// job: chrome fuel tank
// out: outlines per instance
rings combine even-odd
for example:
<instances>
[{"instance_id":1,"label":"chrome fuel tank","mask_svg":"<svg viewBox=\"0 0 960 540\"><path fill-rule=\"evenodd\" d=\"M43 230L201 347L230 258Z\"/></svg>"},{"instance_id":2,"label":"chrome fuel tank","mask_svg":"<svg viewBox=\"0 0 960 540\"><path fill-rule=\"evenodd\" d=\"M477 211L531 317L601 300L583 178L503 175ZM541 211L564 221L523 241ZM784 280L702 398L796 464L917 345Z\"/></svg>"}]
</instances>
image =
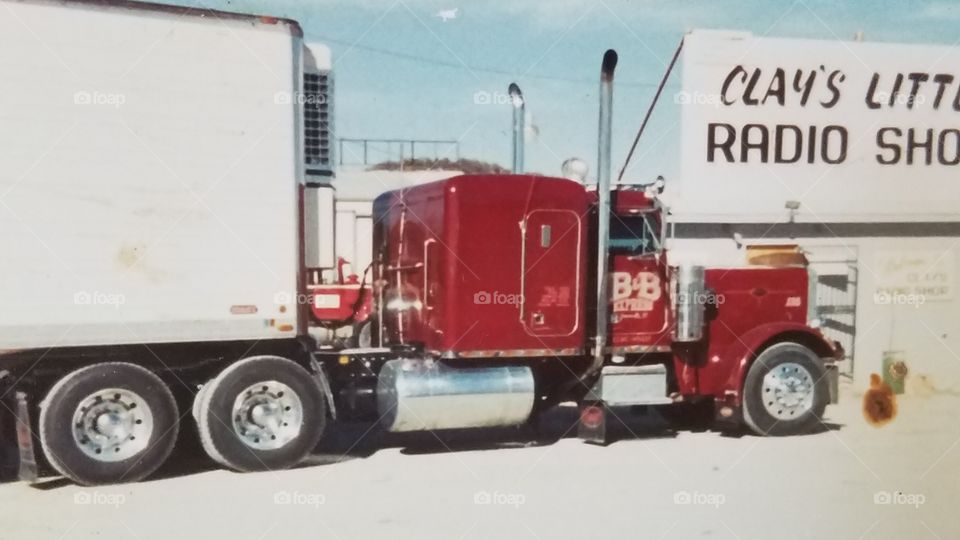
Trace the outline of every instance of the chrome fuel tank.
<instances>
[{"instance_id":1,"label":"chrome fuel tank","mask_svg":"<svg viewBox=\"0 0 960 540\"><path fill-rule=\"evenodd\" d=\"M377 392L378 410L382 422L388 430L396 432L488 427L516 425L527 420L533 408L535 397L535 385L532 369L522 366L512 366L469 368L454 368L432 360L416 359L396 359L386 363L380 373Z\"/></svg>"}]
</instances>

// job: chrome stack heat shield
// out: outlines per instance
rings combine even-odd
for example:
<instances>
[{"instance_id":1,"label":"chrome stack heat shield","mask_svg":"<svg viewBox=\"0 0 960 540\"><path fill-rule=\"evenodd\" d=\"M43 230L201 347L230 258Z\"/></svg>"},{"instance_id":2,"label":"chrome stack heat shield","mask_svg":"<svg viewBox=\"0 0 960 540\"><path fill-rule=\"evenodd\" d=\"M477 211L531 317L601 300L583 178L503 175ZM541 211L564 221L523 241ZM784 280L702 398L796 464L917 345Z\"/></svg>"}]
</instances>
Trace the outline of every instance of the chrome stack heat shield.
<instances>
[{"instance_id":1,"label":"chrome stack heat shield","mask_svg":"<svg viewBox=\"0 0 960 540\"><path fill-rule=\"evenodd\" d=\"M535 385L532 370L524 366L509 366L468 368L454 368L432 360L418 359L397 359L386 362L379 376L377 392L378 414L387 430L394 432L509 426L523 423L530 416L535 400Z\"/></svg>"},{"instance_id":2,"label":"chrome stack heat shield","mask_svg":"<svg viewBox=\"0 0 960 540\"><path fill-rule=\"evenodd\" d=\"M704 266L682 265L674 272L676 301L676 323L674 333L674 340L678 342L695 342L702 339L705 325L705 309L708 298L705 282L705 270Z\"/></svg>"}]
</instances>

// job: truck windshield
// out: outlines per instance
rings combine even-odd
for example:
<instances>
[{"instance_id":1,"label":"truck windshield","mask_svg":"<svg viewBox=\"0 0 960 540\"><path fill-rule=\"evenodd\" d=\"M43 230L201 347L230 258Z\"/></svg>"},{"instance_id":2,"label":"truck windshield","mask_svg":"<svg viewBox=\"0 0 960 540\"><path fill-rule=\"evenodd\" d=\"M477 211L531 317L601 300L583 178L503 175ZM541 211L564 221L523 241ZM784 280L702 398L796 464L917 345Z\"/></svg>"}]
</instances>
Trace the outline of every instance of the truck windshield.
<instances>
[{"instance_id":1,"label":"truck windshield","mask_svg":"<svg viewBox=\"0 0 960 540\"><path fill-rule=\"evenodd\" d=\"M610 229L610 252L614 254L627 255L640 255L654 253L660 250L660 227L653 213L624 216L612 215Z\"/></svg>"}]
</instances>

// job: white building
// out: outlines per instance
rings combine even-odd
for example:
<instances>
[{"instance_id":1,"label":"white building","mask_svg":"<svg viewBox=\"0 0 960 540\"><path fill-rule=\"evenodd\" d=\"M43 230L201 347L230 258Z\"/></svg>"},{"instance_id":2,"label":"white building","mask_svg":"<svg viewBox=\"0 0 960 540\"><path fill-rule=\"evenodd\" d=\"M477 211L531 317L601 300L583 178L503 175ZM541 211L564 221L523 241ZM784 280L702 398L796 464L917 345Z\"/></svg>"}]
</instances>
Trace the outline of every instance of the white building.
<instances>
[{"instance_id":1,"label":"white building","mask_svg":"<svg viewBox=\"0 0 960 540\"><path fill-rule=\"evenodd\" d=\"M805 248L818 276L817 291L825 333L842 342L851 354L856 387L866 389L869 373L881 373L884 355L899 356L910 368L907 390L960 389L960 304L955 294L960 240L960 130L955 130L960 114L960 73L950 73L950 67L960 65L960 49L951 47L761 38L744 33L693 32L686 37L683 60L681 176L669 183L664 196L672 210L676 237L671 244L677 258L712 264L743 264L745 244L796 243Z\"/></svg>"}]
</instances>

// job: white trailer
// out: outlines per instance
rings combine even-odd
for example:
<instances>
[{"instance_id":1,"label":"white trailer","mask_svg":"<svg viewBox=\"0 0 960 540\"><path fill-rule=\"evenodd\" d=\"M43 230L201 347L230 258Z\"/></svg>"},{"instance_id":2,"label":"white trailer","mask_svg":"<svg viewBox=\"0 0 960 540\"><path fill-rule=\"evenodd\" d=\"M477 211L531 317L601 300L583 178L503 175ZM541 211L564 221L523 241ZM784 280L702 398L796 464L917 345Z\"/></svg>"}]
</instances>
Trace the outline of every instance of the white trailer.
<instances>
[{"instance_id":1,"label":"white trailer","mask_svg":"<svg viewBox=\"0 0 960 540\"><path fill-rule=\"evenodd\" d=\"M59 472L82 483L133 481L152 473L168 456L177 437L179 409L189 405L197 387L220 373L209 387L258 384L257 370L291 375L271 378L280 386L251 390L250 446L230 447L217 425L238 420L217 413L219 395L207 395L195 408L205 449L217 460L238 469L267 468L299 459L319 439L325 413L317 379L309 374L309 348L298 344L306 335L303 269L332 266L332 207L315 205L331 187L329 51L305 45L299 25L290 20L131 2L39 0L1 0L0 7L0 263L0 367L15 384L0 391L42 400L37 428L47 461ZM262 426L299 414L296 429L270 431ZM170 388L186 393L178 407ZM305 225L299 208L311 208Z\"/></svg>"}]
</instances>

